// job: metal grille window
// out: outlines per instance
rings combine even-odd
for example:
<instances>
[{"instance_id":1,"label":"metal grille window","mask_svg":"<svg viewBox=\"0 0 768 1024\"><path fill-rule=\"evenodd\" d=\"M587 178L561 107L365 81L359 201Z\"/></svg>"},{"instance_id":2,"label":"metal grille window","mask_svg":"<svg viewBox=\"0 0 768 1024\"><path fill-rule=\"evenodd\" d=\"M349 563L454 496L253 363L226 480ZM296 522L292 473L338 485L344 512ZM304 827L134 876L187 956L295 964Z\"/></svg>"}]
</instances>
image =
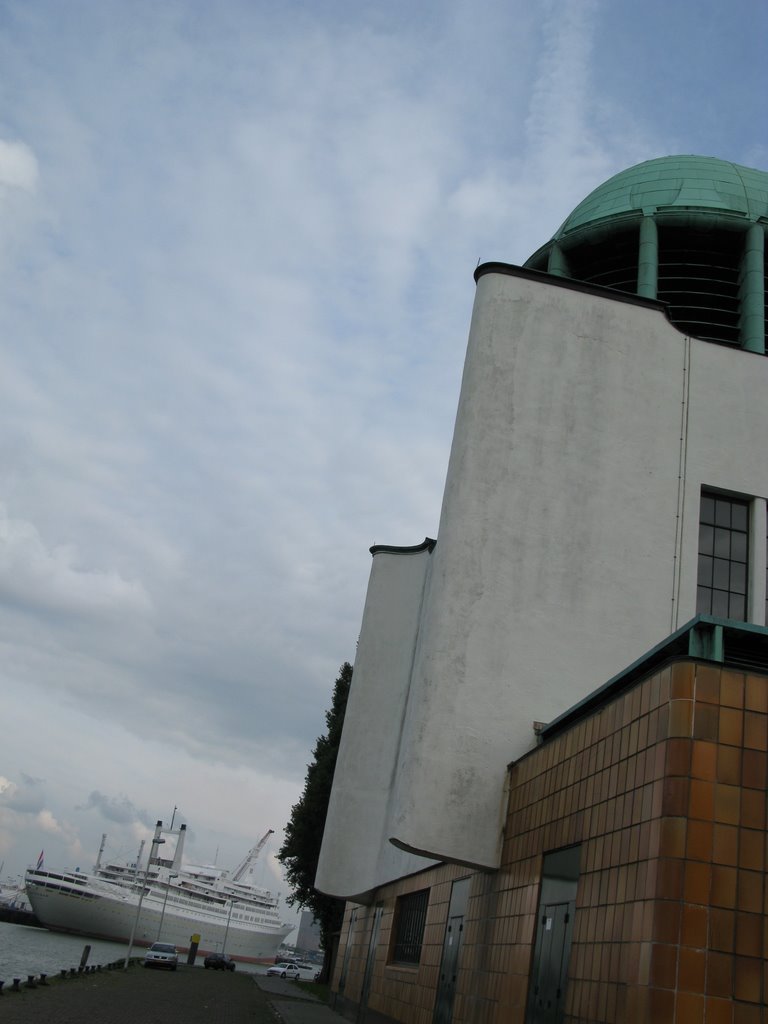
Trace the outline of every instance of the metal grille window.
<instances>
[{"instance_id":1,"label":"metal grille window","mask_svg":"<svg viewBox=\"0 0 768 1024\"><path fill-rule=\"evenodd\" d=\"M397 902L392 957L392 962L408 964L419 964L429 896L429 889L400 897Z\"/></svg>"},{"instance_id":2,"label":"metal grille window","mask_svg":"<svg viewBox=\"0 0 768 1024\"><path fill-rule=\"evenodd\" d=\"M746 622L747 612L747 584L749 507L746 501L718 496L703 494L701 501L698 567L697 612Z\"/></svg>"}]
</instances>

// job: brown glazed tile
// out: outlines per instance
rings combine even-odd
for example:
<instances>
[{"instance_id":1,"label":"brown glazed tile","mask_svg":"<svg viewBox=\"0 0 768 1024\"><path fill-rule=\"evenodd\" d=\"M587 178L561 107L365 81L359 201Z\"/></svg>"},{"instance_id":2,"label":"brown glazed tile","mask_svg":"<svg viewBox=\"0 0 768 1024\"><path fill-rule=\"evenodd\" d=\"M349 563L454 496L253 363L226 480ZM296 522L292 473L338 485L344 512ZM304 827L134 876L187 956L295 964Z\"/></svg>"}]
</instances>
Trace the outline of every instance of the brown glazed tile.
<instances>
[{"instance_id":1,"label":"brown glazed tile","mask_svg":"<svg viewBox=\"0 0 768 1024\"><path fill-rule=\"evenodd\" d=\"M676 1024L703 1024L704 1020L704 1009L705 1001L703 995L693 993L684 991L679 991L677 997L675 1015L675 1020Z\"/></svg>"},{"instance_id":2,"label":"brown glazed tile","mask_svg":"<svg viewBox=\"0 0 768 1024\"><path fill-rule=\"evenodd\" d=\"M742 751L740 747L733 747L721 745L718 747L717 764L717 781L728 784L735 785L739 785L741 781L741 769Z\"/></svg>"},{"instance_id":3,"label":"brown glazed tile","mask_svg":"<svg viewBox=\"0 0 768 1024\"><path fill-rule=\"evenodd\" d=\"M676 946L654 943L651 951L650 974L650 983L653 987L670 989L674 988L676 983L678 950Z\"/></svg>"},{"instance_id":4,"label":"brown glazed tile","mask_svg":"<svg viewBox=\"0 0 768 1024\"><path fill-rule=\"evenodd\" d=\"M666 775L671 776L686 776L690 773L691 759L691 740L684 738L672 738L666 742Z\"/></svg>"},{"instance_id":5,"label":"brown glazed tile","mask_svg":"<svg viewBox=\"0 0 768 1024\"><path fill-rule=\"evenodd\" d=\"M693 702L689 700L672 700L669 704L669 717L667 734L670 738L675 737L691 737L691 725L693 713Z\"/></svg>"},{"instance_id":6,"label":"brown glazed tile","mask_svg":"<svg viewBox=\"0 0 768 1024\"><path fill-rule=\"evenodd\" d=\"M721 706L719 712L719 729L718 738L720 743L735 746L741 746L743 735L743 712L739 709Z\"/></svg>"},{"instance_id":7,"label":"brown glazed tile","mask_svg":"<svg viewBox=\"0 0 768 1024\"><path fill-rule=\"evenodd\" d=\"M685 856L686 842L686 831L687 819L683 817L666 817L661 819L660 830L659 852L660 856L681 858Z\"/></svg>"},{"instance_id":8,"label":"brown glazed tile","mask_svg":"<svg viewBox=\"0 0 768 1024\"><path fill-rule=\"evenodd\" d=\"M730 998L725 998L707 997L705 1003L705 1019L708 1024L733 1024L733 1005Z\"/></svg>"},{"instance_id":9,"label":"brown glazed tile","mask_svg":"<svg viewBox=\"0 0 768 1024\"><path fill-rule=\"evenodd\" d=\"M653 922L653 938L655 942L660 943L677 944L680 936L681 904L677 901L661 900L656 903Z\"/></svg>"},{"instance_id":10,"label":"brown glazed tile","mask_svg":"<svg viewBox=\"0 0 768 1024\"><path fill-rule=\"evenodd\" d=\"M714 820L734 825L739 823L740 817L741 791L740 787L718 783L715 787L714 798Z\"/></svg>"},{"instance_id":11,"label":"brown glazed tile","mask_svg":"<svg viewBox=\"0 0 768 1024\"><path fill-rule=\"evenodd\" d=\"M693 860L710 861L713 855L713 822L707 821L689 820L687 826L686 857Z\"/></svg>"},{"instance_id":12,"label":"brown glazed tile","mask_svg":"<svg viewBox=\"0 0 768 1024\"><path fill-rule=\"evenodd\" d=\"M678 962L678 989L687 992L700 993L704 992L706 958L706 952L700 949L680 948Z\"/></svg>"},{"instance_id":13,"label":"brown glazed tile","mask_svg":"<svg viewBox=\"0 0 768 1024\"><path fill-rule=\"evenodd\" d=\"M709 951L707 955L706 994L726 998L730 998L732 994L733 978L733 956L729 953L721 953Z\"/></svg>"},{"instance_id":14,"label":"brown glazed tile","mask_svg":"<svg viewBox=\"0 0 768 1024\"><path fill-rule=\"evenodd\" d=\"M659 858L658 862L656 882L656 894L659 899L678 900L682 897L685 861L681 859L667 858Z\"/></svg>"},{"instance_id":15,"label":"brown glazed tile","mask_svg":"<svg viewBox=\"0 0 768 1024\"><path fill-rule=\"evenodd\" d=\"M768 750L768 715L747 711L744 720L744 745L746 748L764 751Z\"/></svg>"},{"instance_id":16,"label":"brown glazed tile","mask_svg":"<svg viewBox=\"0 0 768 1024\"><path fill-rule=\"evenodd\" d=\"M692 752L690 768L691 777L701 780L714 781L717 776L717 756L718 748L716 743L700 740L694 740L692 744Z\"/></svg>"},{"instance_id":17,"label":"brown glazed tile","mask_svg":"<svg viewBox=\"0 0 768 1024\"><path fill-rule=\"evenodd\" d=\"M697 701L715 704L720 704L720 680L721 670L708 665L697 664L695 672L695 696Z\"/></svg>"},{"instance_id":18,"label":"brown glazed tile","mask_svg":"<svg viewBox=\"0 0 768 1024\"><path fill-rule=\"evenodd\" d=\"M692 662L683 663L682 662L671 666L670 681L670 696L674 699L691 699L693 696L694 680L694 666Z\"/></svg>"},{"instance_id":19,"label":"brown glazed tile","mask_svg":"<svg viewBox=\"0 0 768 1024\"><path fill-rule=\"evenodd\" d=\"M712 877L710 902L713 907L720 907L733 910L736 904L737 872L736 868L714 864L712 868Z\"/></svg>"},{"instance_id":20,"label":"brown glazed tile","mask_svg":"<svg viewBox=\"0 0 768 1024\"><path fill-rule=\"evenodd\" d=\"M743 752L742 779L742 785L748 788L759 789L765 789L768 782L767 774L768 764L766 752L746 748Z\"/></svg>"},{"instance_id":21,"label":"brown glazed tile","mask_svg":"<svg viewBox=\"0 0 768 1024\"><path fill-rule=\"evenodd\" d=\"M750 913L761 913L763 897L763 885L764 877L762 872L743 870L739 870L737 880L737 892L736 909Z\"/></svg>"},{"instance_id":22,"label":"brown glazed tile","mask_svg":"<svg viewBox=\"0 0 768 1024\"><path fill-rule=\"evenodd\" d=\"M714 829L712 858L715 863L733 866L738 865L738 847L739 830L734 826L723 824L715 824Z\"/></svg>"},{"instance_id":23,"label":"brown glazed tile","mask_svg":"<svg viewBox=\"0 0 768 1024\"><path fill-rule=\"evenodd\" d=\"M764 1024L763 1016L759 1006L743 1002L733 1004L733 1024Z\"/></svg>"},{"instance_id":24,"label":"brown glazed tile","mask_svg":"<svg viewBox=\"0 0 768 1024\"><path fill-rule=\"evenodd\" d=\"M768 713L768 679L764 676L747 675L745 683L745 707L747 710Z\"/></svg>"},{"instance_id":25,"label":"brown glazed tile","mask_svg":"<svg viewBox=\"0 0 768 1024\"><path fill-rule=\"evenodd\" d=\"M763 949L763 919L761 913L744 913L738 912L736 916L735 941L735 952L739 955L755 957L762 957Z\"/></svg>"},{"instance_id":26,"label":"brown glazed tile","mask_svg":"<svg viewBox=\"0 0 768 1024\"><path fill-rule=\"evenodd\" d=\"M741 789L741 824L746 828L765 829L765 810L766 796L764 792L759 790Z\"/></svg>"},{"instance_id":27,"label":"brown glazed tile","mask_svg":"<svg viewBox=\"0 0 768 1024\"><path fill-rule=\"evenodd\" d=\"M704 905L709 903L711 879L711 867L708 863L696 861L688 861L685 866L684 887L684 898L687 903Z\"/></svg>"},{"instance_id":28,"label":"brown glazed tile","mask_svg":"<svg viewBox=\"0 0 768 1024\"><path fill-rule=\"evenodd\" d=\"M675 1004L675 995L674 991L658 988L650 988L649 993L648 1005L649 1013L647 1019L655 1024L675 1024L674 1012Z\"/></svg>"},{"instance_id":29,"label":"brown glazed tile","mask_svg":"<svg viewBox=\"0 0 768 1024\"><path fill-rule=\"evenodd\" d=\"M762 996L762 963L761 959L738 956L734 958L734 995L735 999L753 1003L760 1003Z\"/></svg>"},{"instance_id":30,"label":"brown glazed tile","mask_svg":"<svg viewBox=\"0 0 768 1024\"><path fill-rule=\"evenodd\" d=\"M744 674L726 670L723 670L721 674L720 695L720 705L738 708L743 708L744 704L745 680Z\"/></svg>"},{"instance_id":31,"label":"brown glazed tile","mask_svg":"<svg viewBox=\"0 0 768 1024\"><path fill-rule=\"evenodd\" d=\"M707 946L708 928L708 908L704 906L699 906L683 903L682 910L680 932L680 942L682 946L694 948L703 948Z\"/></svg>"},{"instance_id":32,"label":"brown glazed tile","mask_svg":"<svg viewBox=\"0 0 768 1024\"><path fill-rule=\"evenodd\" d=\"M689 779L681 777L665 778L663 785L662 812L665 816L684 816L688 814L689 794Z\"/></svg>"},{"instance_id":33,"label":"brown glazed tile","mask_svg":"<svg viewBox=\"0 0 768 1024\"><path fill-rule=\"evenodd\" d=\"M719 724L719 708L715 705L711 705L697 700L693 717L693 735L695 739L717 741Z\"/></svg>"},{"instance_id":34,"label":"brown glazed tile","mask_svg":"<svg viewBox=\"0 0 768 1024\"><path fill-rule=\"evenodd\" d=\"M712 950L722 952L731 953L734 945L735 915L733 910L712 907L710 911L710 930L709 945Z\"/></svg>"},{"instance_id":35,"label":"brown glazed tile","mask_svg":"<svg viewBox=\"0 0 768 1024\"><path fill-rule=\"evenodd\" d=\"M745 869L762 872L765 868L765 837L763 831L741 828L739 836L739 866Z\"/></svg>"},{"instance_id":36,"label":"brown glazed tile","mask_svg":"<svg viewBox=\"0 0 768 1024\"><path fill-rule=\"evenodd\" d=\"M701 820L713 820L714 814L714 783L693 779L690 784L689 813L690 817Z\"/></svg>"}]
</instances>

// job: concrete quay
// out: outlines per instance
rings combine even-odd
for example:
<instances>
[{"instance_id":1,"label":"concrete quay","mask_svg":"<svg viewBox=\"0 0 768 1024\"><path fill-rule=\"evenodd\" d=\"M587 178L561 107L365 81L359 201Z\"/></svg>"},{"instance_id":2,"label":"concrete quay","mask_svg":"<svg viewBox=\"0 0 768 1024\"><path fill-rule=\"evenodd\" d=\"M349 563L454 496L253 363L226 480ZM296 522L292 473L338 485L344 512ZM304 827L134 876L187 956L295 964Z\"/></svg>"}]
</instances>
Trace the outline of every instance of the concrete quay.
<instances>
[{"instance_id":1,"label":"concrete quay","mask_svg":"<svg viewBox=\"0 0 768 1024\"><path fill-rule=\"evenodd\" d=\"M49 979L46 985L29 990L24 981L19 992L4 990L0 1000L0 1021L4 1024L84 1024L165 1024L176 1019L188 1024L275 1024L276 1020L288 1024L341 1024L342 1018L315 997L308 994L292 981L240 972L207 971L200 967L179 966L176 972L144 969L136 962L127 970L105 970L65 979Z\"/></svg>"}]
</instances>

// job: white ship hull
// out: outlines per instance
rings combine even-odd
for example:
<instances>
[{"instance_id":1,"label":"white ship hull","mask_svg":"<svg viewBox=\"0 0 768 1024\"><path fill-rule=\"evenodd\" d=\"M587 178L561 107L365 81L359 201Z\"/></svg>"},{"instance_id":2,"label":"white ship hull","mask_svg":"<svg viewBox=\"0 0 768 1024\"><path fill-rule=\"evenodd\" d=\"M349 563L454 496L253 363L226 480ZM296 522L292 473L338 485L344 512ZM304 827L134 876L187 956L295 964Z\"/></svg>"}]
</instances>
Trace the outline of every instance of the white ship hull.
<instances>
[{"instance_id":1,"label":"white ship hull","mask_svg":"<svg viewBox=\"0 0 768 1024\"><path fill-rule=\"evenodd\" d=\"M206 908L195 908L189 915L181 915L168 898L163 914L163 900L151 892L143 900L134 941L137 946L148 946L159 940L175 944L180 952L188 952L194 934L200 936L198 953L202 955L225 950L234 959L245 962L257 962L273 960L280 943L292 929L284 925L259 926L237 919L235 910L231 915ZM31 873L27 883L27 893L39 922L51 930L128 943L136 918L138 898L134 892L119 890L113 893L97 890L94 886L82 887L78 893L69 888L54 889L48 885L36 884Z\"/></svg>"},{"instance_id":2,"label":"white ship hull","mask_svg":"<svg viewBox=\"0 0 768 1024\"><path fill-rule=\"evenodd\" d=\"M26 894L40 923L48 929L127 943L146 947L157 941L172 943L183 953L196 943L199 954L225 952L237 961L256 962L273 960L278 947L294 926L280 922L277 896L253 884L254 863L273 830L269 830L233 873L210 865L183 865L182 856L186 825L164 831L158 820L146 868L139 868L140 856L133 866L100 863L106 836L102 836L102 845L93 873L44 871L42 864L26 873ZM167 844L169 856L161 859L155 851Z\"/></svg>"}]
</instances>

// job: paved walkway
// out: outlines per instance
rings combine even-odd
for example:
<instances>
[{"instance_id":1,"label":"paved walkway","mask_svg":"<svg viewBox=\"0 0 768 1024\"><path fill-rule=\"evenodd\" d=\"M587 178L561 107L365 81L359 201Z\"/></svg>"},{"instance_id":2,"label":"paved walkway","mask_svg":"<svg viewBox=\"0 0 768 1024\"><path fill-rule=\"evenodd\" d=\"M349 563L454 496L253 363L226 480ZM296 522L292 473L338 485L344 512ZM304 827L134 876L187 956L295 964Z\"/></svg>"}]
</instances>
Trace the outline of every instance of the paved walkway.
<instances>
[{"instance_id":1,"label":"paved walkway","mask_svg":"<svg viewBox=\"0 0 768 1024\"><path fill-rule=\"evenodd\" d=\"M103 971L61 981L57 979L45 986L30 990L23 986L20 992L5 991L0 998L0 1021L4 1024L134 1024L166 1024L170 1021L182 1021L186 1024L275 1024L276 1017L286 1024L341 1024L342 1018L291 981L254 975L249 973L208 971L183 965L175 972L147 970L133 964L128 971Z\"/></svg>"}]
</instances>

